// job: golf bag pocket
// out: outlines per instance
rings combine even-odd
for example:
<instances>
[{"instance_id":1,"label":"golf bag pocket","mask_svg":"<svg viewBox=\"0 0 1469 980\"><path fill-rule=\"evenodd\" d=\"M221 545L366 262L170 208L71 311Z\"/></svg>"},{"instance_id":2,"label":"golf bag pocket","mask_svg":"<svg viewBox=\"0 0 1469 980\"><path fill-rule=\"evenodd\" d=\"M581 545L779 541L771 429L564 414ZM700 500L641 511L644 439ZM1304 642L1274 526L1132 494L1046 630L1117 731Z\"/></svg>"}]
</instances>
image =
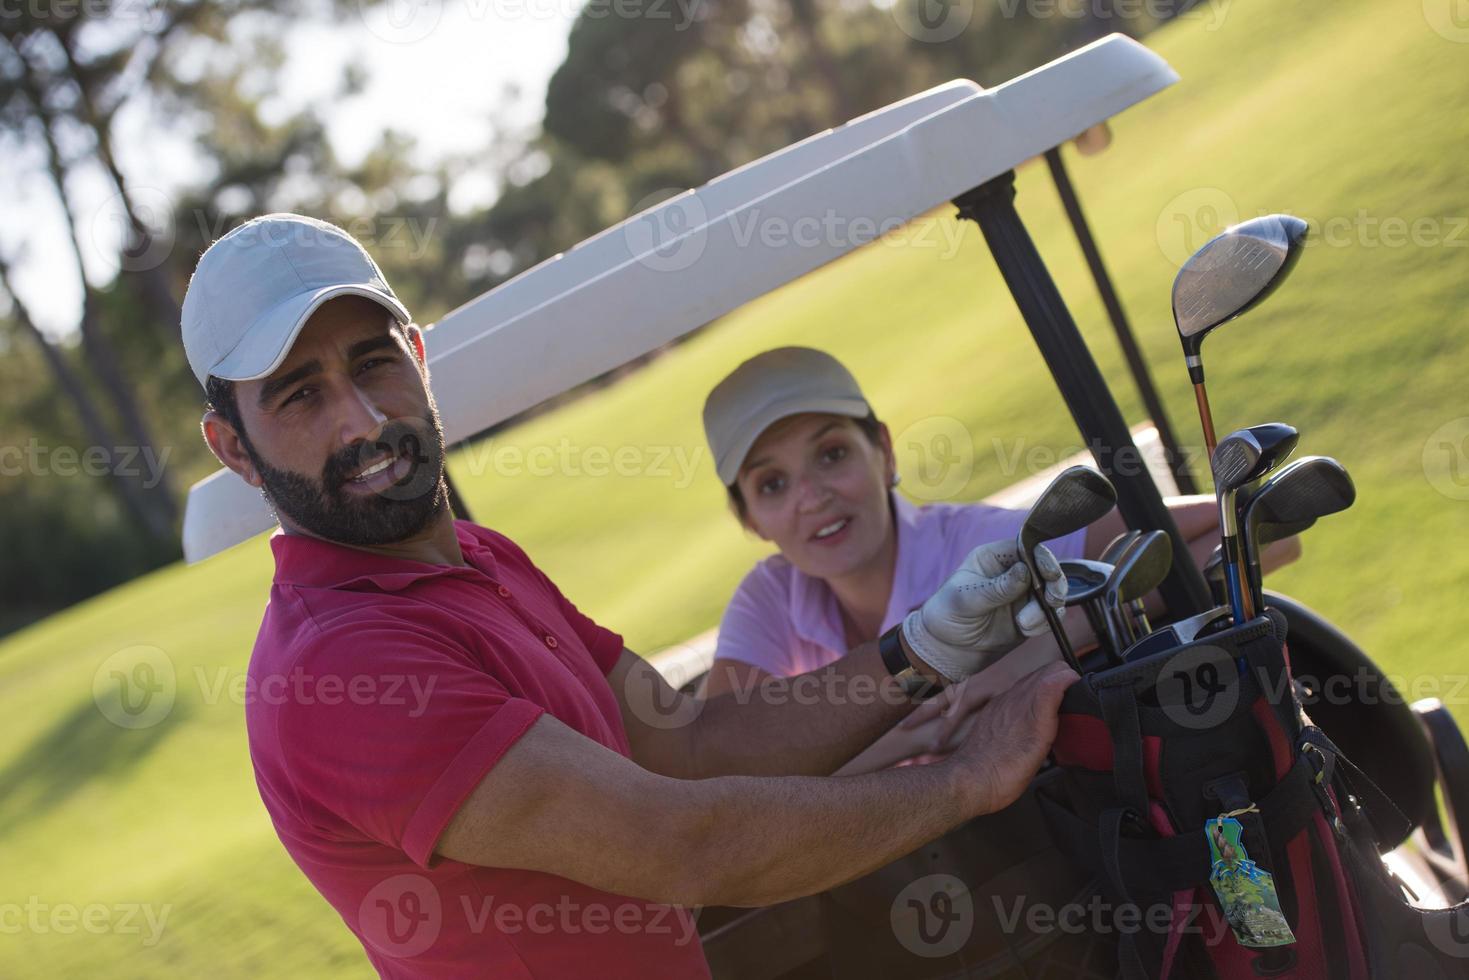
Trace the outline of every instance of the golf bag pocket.
<instances>
[{"instance_id":1,"label":"golf bag pocket","mask_svg":"<svg viewBox=\"0 0 1469 980\"><path fill-rule=\"evenodd\" d=\"M1062 774L1041 797L1042 809L1056 846L1095 877L1108 911L1098 927L1116 931L1119 975L1130 978L1277 977L1356 980L1369 977L1357 889L1345 862L1350 843L1338 804L1350 765L1302 712L1289 674L1284 618L1272 610L1247 623L1083 677L1064 697L1053 757ZM1373 798L1358 816L1395 820L1390 802ZM1396 829L1376 833L1369 826L1363 835L1386 840Z\"/></svg>"}]
</instances>

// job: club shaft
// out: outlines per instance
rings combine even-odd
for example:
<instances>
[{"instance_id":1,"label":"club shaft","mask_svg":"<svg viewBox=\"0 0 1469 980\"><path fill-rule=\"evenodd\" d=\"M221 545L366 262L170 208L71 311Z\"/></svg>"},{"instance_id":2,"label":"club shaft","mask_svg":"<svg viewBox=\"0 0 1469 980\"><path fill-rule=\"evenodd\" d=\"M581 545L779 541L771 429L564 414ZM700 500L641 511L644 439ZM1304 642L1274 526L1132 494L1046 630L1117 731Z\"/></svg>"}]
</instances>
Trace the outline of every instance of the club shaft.
<instances>
[{"instance_id":1,"label":"club shaft","mask_svg":"<svg viewBox=\"0 0 1469 980\"><path fill-rule=\"evenodd\" d=\"M1217 444L1217 439L1212 418L1212 413L1204 381L1199 381L1194 384L1195 395L1208 458L1212 462L1213 455Z\"/></svg>"},{"instance_id":2,"label":"club shaft","mask_svg":"<svg viewBox=\"0 0 1469 980\"><path fill-rule=\"evenodd\" d=\"M1056 640L1059 649L1067 665L1080 674L1081 669L1056 610L1047 602L1042 590L1033 585L1031 589L1032 595L1040 605Z\"/></svg>"}]
</instances>

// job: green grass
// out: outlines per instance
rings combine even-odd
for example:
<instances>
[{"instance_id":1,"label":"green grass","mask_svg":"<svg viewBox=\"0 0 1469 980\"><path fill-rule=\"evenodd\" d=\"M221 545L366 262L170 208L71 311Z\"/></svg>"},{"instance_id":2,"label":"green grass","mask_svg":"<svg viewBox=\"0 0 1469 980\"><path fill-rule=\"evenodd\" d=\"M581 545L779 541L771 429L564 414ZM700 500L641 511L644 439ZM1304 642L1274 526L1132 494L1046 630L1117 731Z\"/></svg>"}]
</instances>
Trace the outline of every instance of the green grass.
<instances>
[{"instance_id":1,"label":"green grass","mask_svg":"<svg viewBox=\"0 0 1469 980\"><path fill-rule=\"evenodd\" d=\"M0 749L0 903L106 910L115 927L93 933L38 912L41 927L0 916L0 976L370 976L353 938L283 854L251 780L240 704L227 685L243 674L271 575L263 537L196 568L171 567L20 632L0 644L0 709L8 735ZM774 345L797 342L830 349L851 366L896 434L950 415L975 435L959 497L976 497L1021 477L1003 462L1017 450L1069 451L1076 434L974 228L956 225L945 210L938 213L934 247L874 246L753 304L615 386L456 457L452 466L477 518L517 538L577 603L648 651L712 625L741 574L767 547L743 534L728 516L697 426L703 395L737 360ZM1180 70L1184 83L1115 120L1113 149L1071 167L1177 428L1191 435L1193 410L1167 308L1174 253L1202 242L1224 201L1241 217L1286 208L1320 223L1376 219L1429 220L1445 236L1469 213L1461 152L1469 136L1469 49L1432 33L1416 0L1356 0L1332 4L1234 0L1213 32L1207 18L1172 25L1150 41ZM1304 451L1337 455L1357 477L1359 505L1310 532L1305 559L1273 582L1330 615L1393 672L1429 683L1459 669L1469 611L1458 604L1469 555L1445 544L1469 539L1469 509L1431 435L1469 412L1463 380L1469 337L1460 322L1469 304L1469 233L1459 229L1458 245L1384 246L1360 222L1349 243L1311 247L1288 286L1257 313L1209 341L1210 387L1221 428L1281 417L1301 427ZM1041 166L1021 171L1019 206L1131 421L1142 414ZM167 656L178 690L170 715L154 727L130 731L105 721L93 700L93 679L114 653L141 645ZM698 461L689 482L655 472L638 477L507 476L499 450L561 444L580 448L667 447ZM129 902L168 916L158 941L119 925ZM923 486L916 457L906 454L907 487Z\"/></svg>"}]
</instances>

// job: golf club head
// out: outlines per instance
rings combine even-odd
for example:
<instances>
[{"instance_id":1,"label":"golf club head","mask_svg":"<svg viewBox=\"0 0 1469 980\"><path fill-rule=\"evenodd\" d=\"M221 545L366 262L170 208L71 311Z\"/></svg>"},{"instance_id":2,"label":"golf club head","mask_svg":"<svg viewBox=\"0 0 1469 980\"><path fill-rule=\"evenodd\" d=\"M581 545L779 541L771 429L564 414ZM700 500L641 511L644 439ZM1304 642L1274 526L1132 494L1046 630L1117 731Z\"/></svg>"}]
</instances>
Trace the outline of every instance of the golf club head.
<instances>
[{"instance_id":1,"label":"golf club head","mask_svg":"<svg viewBox=\"0 0 1469 980\"><path fill-rule=\"evenodd\" d=\"M1298 260L1308 234L1308 223L1292 215L1276 214L1252 219L1226 229L1199 249L1184 264L1175 278L1172 294L1173 315L1187 357L1197 357L1204 337L1217 326L1243 314L1267 298L1284 280Z\"/></svg>"},{"instance_id":2,"label":"golf club head","mask_svg":"<svg viewBox=\"0 0 1469 980\"><path fill-rule=\"evenodd\" d=\"M1289 464L1256 489L1242 505L1242 541L1248 584L1257 599L1257 607L1263 600L1263 586L1259 552L1265 545L1310 527L1318 518L1343 511L1351 506L1356 498L1355 486L1349 474L1337 460L1323 456L1308 456Z\"/></svg>"},{"instance_id":3,"label":"golf club head","mask_svg":"<svg viewBox=\"0 0 1469 980\"><path fill-rule=\"evenodd\" d=\"M1099 560L1109 564L1115 564L1116 559L1129 544L1143 533L1134 529L1128 529L1116 536L1104 549Z\"/></svg>"},{"instance_id":4,"label":"golf club head","mask_svg":"<svg viewBox=\"0 0 1469 980\"><path fill-rule=\"evenodd\" d=\"M1157 588L1167 576L1171 568L1173 557L1172 546L1165 531L1155 530L1140 536L1138 543L1128 550L1119 565L1117 594L1118 602L1127 603L1142 598Z\"/></svg>"},{"instance_id":5,"label":"golf club head","mask_svg":"<svg viewBox=\"0 0 1469 980\"><path fill-rule=\"evenodd\" d=\"M1289 456L1299 441L1299 432L1288 424L1276 422L1257 425L1237 430L1219 442L1211 462L1217 491L1222 494L1239 488L1268 474Z\"/></svg>"},{"instance_id":6,"label":"golf club head","mask_svg":"<svg viewBox=\"0 0 1469 980\"><path fill-rule=\"evenodd\" d=\"M1035 547L1042 542L1064 536L1091 523L1111 510L1116 501L1116 489L1101 473L1088 467L1078 465L1062 470L1038 496L1017 535L1017 544L1021 557L1030 573L1033 594L1037 597L1060 650L1069 666L1079 670L1079 666L1055 611L1041 596L1042 579L1035 558Z\"/></svg>"},{"instance_id":7,"label":"golf club head","mask_svg":"<svg viewBox=\"0 0 1469 980\"><path fill-rule=\"evenodd\" d=\"M1067 593L1065 601L1067 607L1081 605L1096 598L1101 595L1113 570L1113 565L1099 561L1084 559L1065 559L1060 562L1062 571L1067 581Z\"/></svg>"}]
</instances>

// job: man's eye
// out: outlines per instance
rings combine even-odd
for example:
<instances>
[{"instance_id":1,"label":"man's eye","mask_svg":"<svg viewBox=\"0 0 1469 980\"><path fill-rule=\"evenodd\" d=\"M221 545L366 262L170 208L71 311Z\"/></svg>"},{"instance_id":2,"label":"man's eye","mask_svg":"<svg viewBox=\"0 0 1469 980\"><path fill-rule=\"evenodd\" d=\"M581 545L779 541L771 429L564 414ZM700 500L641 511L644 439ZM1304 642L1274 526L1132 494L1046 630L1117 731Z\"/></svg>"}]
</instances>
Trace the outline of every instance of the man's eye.
<instances>
[{"instance_id":1,"label":"man's eye","mask_svg":"<svg viewBox=\"0 0 1469 980\"><path fill-rule=\"evenodd\" d=\"M361 365L360 371L365 371L380 365L389 363L388 358L371 358Z\"/></svg>"},{"instance_id":2,"label":"man's eye","mask_svg":"<svg viewBox=\"0 0 1469 980\"><path fill-rule=\"evenodd\" d=\"M283 406L303 399L315 389L308 387L303 387L295 391L282 402Z\"/></svg>"}]
</instances>

